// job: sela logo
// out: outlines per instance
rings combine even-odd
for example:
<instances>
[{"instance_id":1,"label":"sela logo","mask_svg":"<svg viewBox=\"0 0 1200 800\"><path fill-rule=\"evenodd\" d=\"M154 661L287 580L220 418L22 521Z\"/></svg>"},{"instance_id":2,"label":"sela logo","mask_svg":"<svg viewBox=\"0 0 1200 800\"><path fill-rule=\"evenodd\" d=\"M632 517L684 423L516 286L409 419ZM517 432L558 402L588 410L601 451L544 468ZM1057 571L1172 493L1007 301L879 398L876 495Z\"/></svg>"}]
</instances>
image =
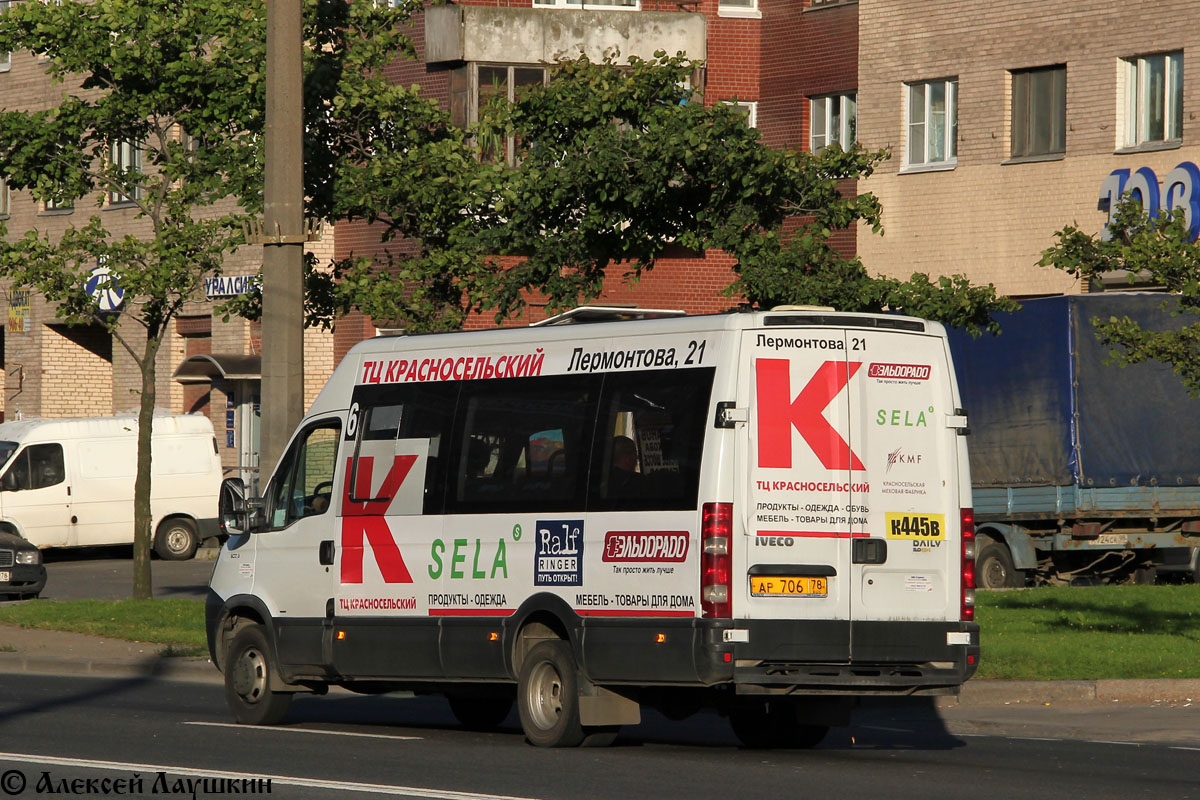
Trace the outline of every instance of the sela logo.
<instances>
[{"instance_id":1,"label":"sela logo","mask_svg":"<svg viewBox=\"0 0 1200 800\"><path fill-rule=\"evenodd\" d=\"M927 365L899 364L887 363L871 363L868 368L868 377L880 379L897 379L925 381L929 379L931 372L931 367Z\"/></svg>"},{"instance_id":2,"label":"sela logo","mask_svg":"<svg viewBox=\"0 0 1200 800\"><path fill-rule=\"evenodd\" d=\"M374 458L363 456L358 461L356 496L371 499L351 500L350 479L354 459L348 457L342 502L341 559L340 579L342 584L362 584L363 578L364 537L368 542L385 583L412 583L413 581L384 516L416 460L416 455L396 455L378 491L371 492Z\"/></svg>"},{"instance_id":3,"label":"sela logo","mask_svg":"<svg viewBox=\"0 0 1200 800\"><path fill-rule=\"evenodd\" d=\"M902 448L898 448L888 454L886 472L890 472L895 465L917 465L921 464L923 456L920 454L908 454L904 453Z\"/></svg>"},{"instance_id":4,"label":"sela logo","mask_svg":"<svg viewBox=\"0 0 1200 800\"><path fill-rule=\"evenodd\" d=\"M796 429L823 465L830 470L866 470L864 465L845 440L824 417L824 411L862 366L862 362L824 361L796 398L791 395L789 359L756 359L756 381L759 455L758 467L792 469L792 427Z\"/></svg>"},{"instance_id":5,"label":"sela logo","mask_svg":"<svg viewBox=\"0 0 1200 800\"><path fill-rule=\"evenodd\" d=\"M891 409L879 409L876 414L876 426L897 427L927 427L928 421L927 414L931 417L935 410L931 405L927 411L923 410Z\"/></svg>"}]
</instances>

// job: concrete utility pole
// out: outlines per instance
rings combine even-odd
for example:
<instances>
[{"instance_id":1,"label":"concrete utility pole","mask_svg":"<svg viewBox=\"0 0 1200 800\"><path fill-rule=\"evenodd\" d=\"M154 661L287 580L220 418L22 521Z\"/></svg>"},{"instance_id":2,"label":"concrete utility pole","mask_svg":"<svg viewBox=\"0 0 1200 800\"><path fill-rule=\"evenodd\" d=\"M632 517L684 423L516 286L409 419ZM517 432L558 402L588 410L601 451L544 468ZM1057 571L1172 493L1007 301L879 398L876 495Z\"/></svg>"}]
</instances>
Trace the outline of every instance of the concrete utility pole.
<instances>
[{"instance_id":1,"label":"concrete utility pole","mask_svg":"<svg viewBox=\"0 0 1200 800\"><path fill-rule=\"evenodd\" d=\"M261 434L260 451L260 488L266 483L304 411L303 322L303 279L304 215L302 144L302 0L267 0L267 95L265 149L265 201L263 273Z\"/></svg>"}]
</instances>

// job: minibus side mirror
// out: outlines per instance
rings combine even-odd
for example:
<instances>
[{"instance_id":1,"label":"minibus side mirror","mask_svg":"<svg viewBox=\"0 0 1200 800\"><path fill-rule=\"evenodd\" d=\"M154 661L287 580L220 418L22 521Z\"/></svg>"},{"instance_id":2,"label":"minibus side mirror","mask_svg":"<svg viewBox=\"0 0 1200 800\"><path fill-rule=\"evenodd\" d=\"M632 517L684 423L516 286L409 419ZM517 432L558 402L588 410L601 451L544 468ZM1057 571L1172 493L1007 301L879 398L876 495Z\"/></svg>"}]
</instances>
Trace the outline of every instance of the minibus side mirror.
<instances>
[{"instance_id":1,"label":"minibus side mirror","mask_svg":"<svg viewBox=\"0 0 1200 800\"><path fill-rule=\"evenodd\" d=\"M258 502L256 498L248 498L245 483L241 478L231 477L222 481L219 497L219 519L222 532L228 535L237 535L251 532L257 515Z\"/></svg>"}]
</instances>

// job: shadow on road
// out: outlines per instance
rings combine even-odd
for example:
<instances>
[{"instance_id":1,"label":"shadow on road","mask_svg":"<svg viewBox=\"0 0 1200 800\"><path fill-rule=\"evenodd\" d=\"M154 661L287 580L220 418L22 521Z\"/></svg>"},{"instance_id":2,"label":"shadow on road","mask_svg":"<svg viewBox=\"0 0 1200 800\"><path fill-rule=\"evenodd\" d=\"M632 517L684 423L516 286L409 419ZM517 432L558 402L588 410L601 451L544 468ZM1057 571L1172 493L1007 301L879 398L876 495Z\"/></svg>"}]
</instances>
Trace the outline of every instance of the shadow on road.
<instances>
[{"instance_id":1,"label":"shadow on road","mask_svg":"<svg viewBox=\"0 0 1200 800\"><path fill-rule=\"evenodd\" d=\"M482 735L465 729L452 716L443 698L434 696L417 697L396 695L316 697L301 695L295 701L284 725L346 727L380 733L384 727L397 735L424 735L431 731L459 731L466 735ZM848 728L833 728L818 748L824 750L948 750L964 747L965 741L949 732L932 698L883 698L867 700L856 711ZM672 721L651 710L643 709L641 725L623 727L614 747L676 746L728 749L745 749L733 734L726 719L713 712L702 712L682 721ZM486 735L522 736L515 709L500 727Z\"/></svg>"},{"instance_id":2,"label":"shadow on road","mask_svg":"<svg viewBox=\"0 0 1200 800\"><path fill-rule=\"evenodd\" d=\"M80 547L64 548L53 548L42 550L43 562L48 564L53 563L104 560L113 559L132 560L132 545L115 545L111 546Z\"/></svg>"}]
</instances>

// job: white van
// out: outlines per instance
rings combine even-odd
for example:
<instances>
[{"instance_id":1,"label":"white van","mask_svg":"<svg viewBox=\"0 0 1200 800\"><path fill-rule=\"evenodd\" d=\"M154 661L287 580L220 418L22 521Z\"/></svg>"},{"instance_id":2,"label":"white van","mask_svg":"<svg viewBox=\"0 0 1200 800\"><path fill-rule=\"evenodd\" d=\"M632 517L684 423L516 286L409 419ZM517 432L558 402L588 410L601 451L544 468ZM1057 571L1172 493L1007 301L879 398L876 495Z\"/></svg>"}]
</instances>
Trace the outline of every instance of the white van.
<instances>
[{"instance_id":1,"label":"white van","mask_svg":"<svg viewBox=\"0 0 1200 800\"><path fill-rule=\"evenodd\" d=\"M41 548L125 544L133 542L133 506L137 456L137 415L122 415L102 418L34 419L0 423L0 530L16 534ZM207 417L196 415L156 415L153 420L151 509L155 551L165 560L191 559L201 539L218 535L217 502L222 473L212 423Z\"/></svg>"},{"instance_id":2,"label":"white van","mask_svg":"<svg viewBox=\"0 0 1200 800\"><path fill-rule=\"evenodd\" d=\"M973 618L973 532L965 425L943 327L920 319L802 309L380 338L362 342L345 357L296 432L259 502L243 503L240 481L225 482L221 521L231 532L214 569L207 611L209 644L237 720L263 725L283 718L292 693L342 685L358 691L410 690L445 694L458 720L472 726L499 724L516 702L527 739L538 745L561 746L612 739L618 725L637 723L643 704L677 719L706 706L726 713L740 739L753 746L812 746L864 695L954 694L977 667L980 640Z\"/></svg>"}]
</instances>

